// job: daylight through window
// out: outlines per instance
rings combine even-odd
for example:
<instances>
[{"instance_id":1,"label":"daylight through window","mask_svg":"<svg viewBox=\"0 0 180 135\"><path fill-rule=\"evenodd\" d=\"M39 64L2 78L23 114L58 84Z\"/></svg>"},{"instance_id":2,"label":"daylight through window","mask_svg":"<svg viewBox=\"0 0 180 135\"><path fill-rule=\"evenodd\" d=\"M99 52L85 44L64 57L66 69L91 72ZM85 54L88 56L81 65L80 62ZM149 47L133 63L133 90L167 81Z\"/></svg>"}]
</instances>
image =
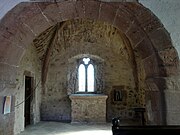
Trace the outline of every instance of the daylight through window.
<instances>
[{"instance_id":1,"label":"daylight through window","mask_svg":"<svg viewBox=\"0 0 180 135\"><path fill-rule=\"evenodd\" d=\"M94 67L92 62L90 58L83 58L80 63L78 70L78 76L79 74L78 78L79 84L79 90L77 91L82 92L94 92Z\"/></svg>"}]
</instances>

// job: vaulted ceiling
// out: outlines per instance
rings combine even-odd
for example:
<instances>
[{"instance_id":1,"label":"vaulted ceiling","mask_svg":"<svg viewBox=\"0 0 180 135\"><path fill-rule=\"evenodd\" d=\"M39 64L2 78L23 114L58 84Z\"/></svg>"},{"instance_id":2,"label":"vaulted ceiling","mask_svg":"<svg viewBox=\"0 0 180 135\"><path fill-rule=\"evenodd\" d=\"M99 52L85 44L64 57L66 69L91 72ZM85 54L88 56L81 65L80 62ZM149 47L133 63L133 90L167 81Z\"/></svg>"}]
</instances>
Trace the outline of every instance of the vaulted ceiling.
<instances>
[{"instance_id":1,"label":"vaulted ceiling","mask_svg":"<svg viewBox=\"0 0 180 135\"><path fill-rule=\"evenodd\" d=\"M71 20L59 23L55 25L50 27L33 40L33 43L36 48L40 61L44 61L49 54L49 52L51 57L57 53L64 51L69 47L73 45L75 41L76 42L80 42L82 41L84 42L88 42L92 43L97 42L97 40L106 38L107 39L111 40L112 36L119 32L119 36L122 36L121 32L111 25L107 23L90 20L77 19L75 20ZM116 49L117 53L119 51L123 52L123 48L125 48L122 43L117 43L115 51Z\"/></svg>"},{"instance_id":2,"label":"vaulted ceiling","mask_svg":"<svg viewBox=\"0 0 180 135\"><path fill-rule=\"evenodd\" d=\"M129 53L125 53L126 51L130 52L128 56L122 56L128 61L133 61L132 58L132 50L129 50L131 46L126 46L127 44L125 38L124 40L125 37L118 29L111 25L107 23L103 22L86 19L73 19L75 20L70 20L62 22L58 22L58 23L50 27L43 32L34 39L33 42L40 60L42 61L43 82L45 82L48 70L48 66L52 58L56 55L63 54L61 53L66 53L66 50L72 47L76 44L83 44L88 43L93 44L93 43L97 44L101 44L107 48L114 53L118 55L126 55ZM78 50L84 46L79 46L80 47L76 49ZM116 43L112 45L111 41ZM86 51L90 53L90 50ZM106 42L102 44L103 43L102 42L106 41ZM123 42L118 42L121 41Z\"/></svg>"}]
</instances>

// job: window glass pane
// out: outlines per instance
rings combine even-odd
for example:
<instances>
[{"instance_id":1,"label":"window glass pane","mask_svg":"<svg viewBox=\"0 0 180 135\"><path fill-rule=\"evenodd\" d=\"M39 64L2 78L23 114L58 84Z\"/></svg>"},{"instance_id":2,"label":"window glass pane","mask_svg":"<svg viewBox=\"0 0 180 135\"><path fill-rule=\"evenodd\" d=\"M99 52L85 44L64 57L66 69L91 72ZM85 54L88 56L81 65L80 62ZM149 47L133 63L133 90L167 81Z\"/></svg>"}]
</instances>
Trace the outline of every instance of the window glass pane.
<instances>
[{"instance_id":1,"label":"window glass pane","mask_svg":"<svg viewBox=\"0 0 180 135\"><path fill-rule=\"evenodd\" d=\"M88 58L83 58L83 62L87 65L89 63L90 59Z\"/></svg>"},{"instance_id":2,"label":"window glass pane","mask_svg":"<svg viewBox=\"0 0 180 135\"><path fill-rule=\"evenodd\" d=\"M82 63L79 67L78 71L79 77L78 76L79 82L79 91L81 92L85 92L85 67Z\"/></svg>"},{"instance_id":3,"label":"window glass pane","mask_svg":"<svg viewBox=\"0 0 180 135\"><path fill-rule=\"evenodd\" d=\"M92 64L91 63L88 67L87 75L88 89L87 91L90 92L94 92L94 68Z\"/></svg>"}]
</instances>

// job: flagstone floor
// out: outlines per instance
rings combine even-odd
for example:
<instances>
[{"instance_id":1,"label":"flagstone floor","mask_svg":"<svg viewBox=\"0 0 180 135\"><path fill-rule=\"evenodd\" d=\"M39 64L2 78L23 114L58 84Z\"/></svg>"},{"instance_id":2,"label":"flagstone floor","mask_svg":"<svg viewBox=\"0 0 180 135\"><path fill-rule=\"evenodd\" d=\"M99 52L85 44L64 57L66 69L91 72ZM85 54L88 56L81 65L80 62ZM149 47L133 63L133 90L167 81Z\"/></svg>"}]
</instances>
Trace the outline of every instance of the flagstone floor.
<instances>
[{"instance_id":1,"label":"flagstone floor","mask_svg":"<svg viewBox=\"0 0 180 135\"><path fill-rule=\"evenodd\" d=\"M24 131L17 135L112 135L111 126L111 124L110 123L104 124L73 124L69 123L51 122L41 122L35 125L31 125L26 127L25 131Z\"/></svg>"}]
</instances>

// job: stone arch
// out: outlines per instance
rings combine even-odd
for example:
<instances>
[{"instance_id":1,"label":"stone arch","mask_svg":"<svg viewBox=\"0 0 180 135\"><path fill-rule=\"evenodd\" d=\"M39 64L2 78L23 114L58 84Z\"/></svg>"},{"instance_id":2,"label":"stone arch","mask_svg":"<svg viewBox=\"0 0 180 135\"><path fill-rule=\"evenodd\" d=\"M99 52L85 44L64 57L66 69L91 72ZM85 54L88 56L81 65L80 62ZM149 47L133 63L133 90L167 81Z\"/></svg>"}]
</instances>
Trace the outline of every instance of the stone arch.
<instances>
[{"instance_id":1,"label":"stone arch","mask_svg":"<svg viewBox=\"0 0 180 135\"><path fill-rule=\"evenodd\" d=\"M15 84L16 78L16 70L18 70L19 63L27 47L33 40L38 35L44 31L51 26L56 24L57 22L61 22L72 19L79 19L84 18L107 22L115 27L121 31L127 38L135 55L138 54L140 57L145 71L145 75L147 86L153 91L158 91L162 98L158 102L158 107L161 106L165 107L164 95L162 95L165 88L161 85L165 85L165 81L163 78L177 73L178 63L178 56L176 51L172 45L170 36L156 16L154 15L147 9L138 3L127 3L123 2L115 3L109 3L97 1L86 1L81 0L77 1L63 1L58 3L50 2L37 2L21 3L14 8L4 16L0 23L0 39L1 43L0 58L0 74L1 78L0 83L0 92L1 92L10 86ZM157 123L161 123L167 121L162 119L167 116L162 116L161 112L165 112L161 107L159 111L155 106L154 108L156 112L163 118L157 121ZM146 92L147 96L154 96L152 91Z\"/></svg>"}]
</instances>

